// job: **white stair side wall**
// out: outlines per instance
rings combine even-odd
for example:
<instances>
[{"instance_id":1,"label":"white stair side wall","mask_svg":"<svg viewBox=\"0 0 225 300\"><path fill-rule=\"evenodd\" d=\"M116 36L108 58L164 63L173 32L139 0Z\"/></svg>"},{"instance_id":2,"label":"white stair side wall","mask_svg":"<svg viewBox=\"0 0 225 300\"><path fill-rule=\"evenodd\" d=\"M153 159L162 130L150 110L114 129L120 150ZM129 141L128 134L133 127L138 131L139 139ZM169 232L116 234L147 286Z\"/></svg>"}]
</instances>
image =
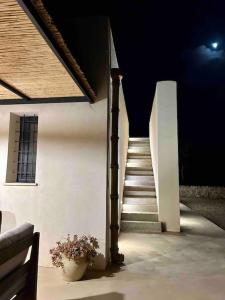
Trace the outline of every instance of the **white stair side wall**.
<instances>
[{"instance_id":1,"label":"white stair side wall","mask_svg":"<svg viewBox=\"0 0 225 300\"><path fill-rule=\"evenodd\" d=\"M150 143L152 158L152 162L155 180L159 214L159 220L164 224L165 230L173 232L179 232L180 230L179 190L178 154L177 122L177 99L176 88L177 90L176 82L168 81L157 82L156 92L151 114L149 130L150 136Z\"/></svg>"},{"instance_id":2,"label":"white stair side wall","mask_svg":"<svg viewBox=\"0 0 225 300\"><path fill-rule=\"evenodd\" d=\"M118 133L119 137L118 146L118 154L119 172L118 183L119 191L118 189L119 195L119 202L118 223L120 224L122 208L123 196L124 185L125 179L126 165L128 148L129 134L129 124L124 95L122 86L122 82L120 85L119 96L119 121L118 128L119 132ZM113 39L112 33L110 33L111 39L111 68L119 68L116 52ZM111 87L111 93L112 91L112 85Z\"/></svg>"},{"instance_id":3,"label":"white stair side wall","mask_svg":"<svg viewBox=\"0 0 225 300\"><path fill-rule=\"evenodd\" d=\"M119 108L120 109L119 116L119 184L119 223L120 225L121 216L123 201L123 197L125 178L126 169L127 155L128 150L129 132L129 125L127 113L124 96L123 92L122 85L120 87Z\"/></svg>"}]
</instances>

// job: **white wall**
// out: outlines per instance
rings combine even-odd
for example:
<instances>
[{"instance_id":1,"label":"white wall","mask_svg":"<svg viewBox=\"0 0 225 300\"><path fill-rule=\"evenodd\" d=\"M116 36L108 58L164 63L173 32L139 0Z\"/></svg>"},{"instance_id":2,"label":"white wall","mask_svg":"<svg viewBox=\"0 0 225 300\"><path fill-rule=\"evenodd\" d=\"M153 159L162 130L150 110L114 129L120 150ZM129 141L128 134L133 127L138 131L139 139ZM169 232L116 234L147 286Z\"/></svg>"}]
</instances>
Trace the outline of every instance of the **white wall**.
<instances>
[{"instance_id":1,"label":"white wall","mask_svg":"<svg viewBox=\"0 0 225 300\"><path fill-rule=\"evenodd\" d=\"M51 266L49 253L49 249L54 246L57 241L69 234L91 234L97 237L100 243L100 251L105 257L106 251L106 211L107 145L107 99L92 105L85 103L78 103L0 106L0 117L1 121L0 132L0 209L9 212L11 225L17 225L27 221L35 224L35 230L41 232L40 249L40 266ZM38 136L36 181L39 186L5 186L8 146L10 112L15 113L34 113L38 115ZM104 268L104 260L100 260L98 268Z\"/></svg>"},{"instance_id":2,"label":"white wall","mask_svg":"<svg viewBox=\"0 0 225 300\"><path fill-rule=\"evenodd\" d=\"M119 223L120 225L121 213L122 211L123 195L125 176L127 157L128 146L129 134L129 125L126 107L122 86L120 88L120 95L119 104L120 108L119 117Z\"/></svg>"},{"instance_id":3,"label":"white wall","mask_svg":"<svg viewBox=\"0 0 225 300\"><path fill-rule=\"evenodd\" d=\"M177 89L176 82L169 81L157 82L156 90L150 121L150 141L154 174L155 178L157 199L159 211L159 220L163 223L165 230L173 232L180 232L180 220L179 197L179 181L178 158L178 148L177 125Z\"/></svg>"},{"instance_id":4,"label":"white wall","mask_svg":"<svg viewBox=\"0 0 225 300\"><path fill-rule=\"evenodd\" d=\"M118 182L119 190L119 223L120 225L121 213L122 211L123 195L125 176L126 167L127 155L129 136L129 124L126 106L124 96L122 84L122 82L121 82L119 94L119 107L120 111L119 112L119 134L118 132L119 138L118 152L119 168L119 184ZM117 58L115 47L113 40L112 33L111 34L111 68L119 68ZM112 91L112 85L111 87L111 93Z\"/></svg>"}]
</instances>

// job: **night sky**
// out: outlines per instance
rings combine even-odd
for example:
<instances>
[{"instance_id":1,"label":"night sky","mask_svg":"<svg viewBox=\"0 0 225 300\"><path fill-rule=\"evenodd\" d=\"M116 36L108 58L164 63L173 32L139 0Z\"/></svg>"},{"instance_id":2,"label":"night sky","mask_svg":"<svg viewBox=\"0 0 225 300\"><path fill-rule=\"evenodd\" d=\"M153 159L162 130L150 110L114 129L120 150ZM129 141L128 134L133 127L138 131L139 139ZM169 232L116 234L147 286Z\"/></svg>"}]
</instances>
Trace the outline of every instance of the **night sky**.
<instances>
[{"instance_id":1,"label":"night sky","mask_svg":"<svg viewBox=\"0 0 225 300\"><path fill-rule=\"evenodd\" d=\"M225 1L209 0L167 1L135 0L115 1L83 1L73 10L72 5L73 1L68 1L65 6L54 1L54 9L58 8L61 14L66 13L77 15L106 15L110 18L119 64L124 76L123 84L130 123L130 136L148 136L148 125L152 102L154 95L156 82L162 80L176 80L178 84L178 119L180 180L181 184L217 185L225 186L225 134L224 117L225 111ZM212 43L218 43L217 49L213 49Z\"/></svg>"},{"instance_id":2,"label":"night sky","mask_svg":"<svg viewBox=\"0 0 225 300\"><path fill-rule=\"evenodd\" d=\"M155 90L155 83L160 80L176 80L178 84L178 116L179 148L180 184L207 185L218 185L225 186L225 121L225 1L188 1L137 1L131 1L132 5L125 4L119 17L112 18L112 23L116 45L118 52L120 66L125 74L123 82L130 120L130 135L135 136L147 136L149 116L152 101ZM215 42L219 43L216 51L211 44ZM127 13L126 22L124 22L124 14Z\"/></svg>"}]
</instances>

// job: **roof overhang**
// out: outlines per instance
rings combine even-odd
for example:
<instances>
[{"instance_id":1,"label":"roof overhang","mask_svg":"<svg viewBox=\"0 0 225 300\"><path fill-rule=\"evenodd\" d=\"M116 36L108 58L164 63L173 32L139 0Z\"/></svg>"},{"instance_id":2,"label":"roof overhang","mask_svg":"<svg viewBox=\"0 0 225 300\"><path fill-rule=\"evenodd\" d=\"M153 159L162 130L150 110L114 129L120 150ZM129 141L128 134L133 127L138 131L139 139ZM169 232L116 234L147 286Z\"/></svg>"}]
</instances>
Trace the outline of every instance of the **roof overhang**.
<instances>
[{"instance_id":1,"label":"roof overhang","mask_svg":"<svg viewBox=\"0 0 225 300\"><path fill-rule=\"evenodd\" d=\"M95 100L95 94L81 70L66 45L60 33L52 22L46 11L42 5L42 1L36 0L31 1L19 0L1 0L0 5L0 62L1 66L0 71L0 104L49 103L83 101L89 101L91 102Z\"/></svg>"}]
</instances>

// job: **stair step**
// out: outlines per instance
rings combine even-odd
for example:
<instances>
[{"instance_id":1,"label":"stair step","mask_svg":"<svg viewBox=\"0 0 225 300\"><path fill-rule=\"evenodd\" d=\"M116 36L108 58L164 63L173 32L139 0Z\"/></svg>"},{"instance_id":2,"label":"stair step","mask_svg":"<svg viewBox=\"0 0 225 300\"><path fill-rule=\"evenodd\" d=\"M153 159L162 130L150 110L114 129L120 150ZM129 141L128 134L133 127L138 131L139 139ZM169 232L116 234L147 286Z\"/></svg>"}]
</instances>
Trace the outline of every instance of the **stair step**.
<instances>
[{"instance_id":1,"label":"stair step","mask_svg":"<svg viewBox=\"0 0 225 300\"><path fill-rule=\"evenodd\" d=\"M133 163L127 162L126 167L127 168L131 168L144 169L142 168L152 169L152 164L148 161L144 163L138 161Z\"/></svg>"},{"instance_id":2,"label":"stair step","mask_svg":"<svg viewBox=\"0 0 225 300\"><path fill-rule=\"evenodd\" d=\"M140 159L140 157L142 158L151 159L151 155L150 157L149 153L145 152L137 152L131 151L133 152L128 152L127 158L129 159L130 158Z\"/></svg>"},{"instance_id":3,"label":"stair step","mask_svg":"<svg viewBox=\"0 0 225 300\"><path fill-rule=\"evenodd\" d=\"M152 197L153 198L147 197L124 197L123 200L124 206L125 204L130 205L150 205L152 208L150 210L151 212L152 210L155 206L157 210L157 202L156 198Z\"/></svg>"},{"instance_id":4,"label":"stair step","mask_svg":"<svg viewBox=\"0 0 225 300\"><path fill-rule=\"evenodd\" d=\"M131 159L137 156L138 154L139 158L139 159L146 160L146 161L150 160L151 162L151 156L149 152L147 151L136 151L132 149L133 150L127 150L129 151L128 154L127 158Z\"/></svg>"},{"instance_id":5,"label":"stair step","mask_svg":"<svg viewBox=\"0 0 225 300\"><path fill-rule=\"evenodd\" d=\"M144 147L131 147L133 148L128 148L128 154L133 154L146 155L151 156L150 151L151 150Z\"/></svg>"},{"instance_id":6,"label":"stair step","mask_svg":"<svg viewBox=\"0 0 225 300\"><path fill-rule=\"evenodd\" d=\"M124 191L155 191L155 185L137 185L127 184L125 181Z\"/></svg>"},{"instance_id":7,"label":"stair step","mask_svg":"<svg viewBox=\"0 0 225 300\"><path fill-rule=\"evenodd\" d=\"M150 142L149 138L134 139L130 138L129 138L129 143L137 143L135 144L142 143L150 143Z\"/></svg>"},{"instance_id":8,"label":"stair step","mask_svg":"<svg viewBox=\"0 0 225 300\"><path fill-rule=\"evenodd\" d=\"M136 143L145 142L149 142L150 141L149 138L141 137L130 137L129 140L129 142L138 142Z\"/></svg>"},{"instance_id":9,"label":"stair step","mask_svg":"<svg viewBox=\"0 0 225 300\"><path fill-rule=\"evenodd\" d=\"M151 166L152 168L152 162L149 158L148 161L146 158L146 161L140 161L138 158L138 160L136 159L135 161L131 160L133 161L128 161L127 159L127 166Z\"/></svg>"},{"instance_id":10,"label":"stair step","mask_svg":"<svg viewBox=\"0 0 225 300\"><path fill-rule=\"evenodd\" d=\"M121 215L122 220L135 221L143 221L158 222L158 214L155 212L141 212L137 211L135 212L122 212L122 217Z\"/></svg>"},{"instance_id":11,"label":"stair step","mask_svg":"<svg viewBox=\"0 0 225 300\"><path fill-rule=\"evenodd\" d=\"M142 150L146 150L150 151L150 144L145 143L139 144L133 144L129 143L128 145L128 149L131 150L136 150L140 149Z\"/></svg>"},{"instance_id":12,"label":"stair step","mask_svg":"<svg viewBox=\"0 0 225 300\"><path fill-rule=\"evenodd\" d=\"M141 159L147 159L145 160L151 159L150 155L141 155L137 154L133 153L135 154L129 154L128 152L127 158L130 159L138 159L136 160Z\"/></svg>"},{"instance_id":13,"label":"stair step","mask_svg":"<svg viewBox=\"0 0 225 300\"><path fill-rule=\"evenodd\" d=\"M132 166L128 165L126 168L127 173L128 172L133 171L149 171L153 172L153 168L150 166Z\"/></svg>"},{"instance_id":14,"label":"stair step","mask_svg":"<svg viewBox=\"0 0 225 300\"><path fill-rule=\"evenodd\" d=\"M135 180L125 180L125 185L123 186L130 188L131 186L131 189L136 190L155 190L155 185L154 181Z\"/></svg>"},{"instance_id":15,"label":"stair step","mask_svg":"<svg viewBox=\"0 0 225 300\"><path fill-rule=\"evenodd\" d=\"M138 160L134 162L128 162L128 160L126 166L129 167L137 167L137 168L141 167L145 167L150 168L148 167L152 168L152 164L150 160L148 160L145 162L143 162Z\"/></svg>"},{"instance_id":16,"label":"stair step","mask_svg":"<svg viewBox=\"0 0 225 300\"><path fill-rule=\"evenodd\" d=\"M147 152L150 156L150 147L142 146L129 146L128 148L128 152L133 152L133 151L137 153L142 152Z\"/></svg>"},{"instance_id":17,"label":"stair step","mask_svg":"<svg viewBox=\"0 0 225 300\"><path fill-rule=\"evenodd\" d=\"M143 158L143 157L138 159L131 157L133 158L127 158L127 163L133 163L138 164L136 163L147 164L152 164L152 162L151 158L146 158L148 157Z\"/></svg>"},{"instance_id":18,"label":"stair step","mask_svg":"<svg viewBox=\"0 0 225 300\"><path fill-rule=\"evenodd\" d=\"M139 176L133 175L127 175L125 179L125 180L132 181L137 181L143 183L141 182L154 183L154 176L148 175L150 176L142 175L137 175Z\"/></svg>"},{"instance_id":19,"label":"stair step","mask_svg":"<svg viewBox=\"0 0 225 300\"><path fill-rule=\"evenodd\" d=\"M139 144L137 145L133 144L129 144L128 146L128 150L132 151L133 150L139 151L137 150L144 151L148 151L150 154L150 145L148 144Z\"/></svg>"},{"instance_id":20,"label":"stair step","mask_svg":"<svg viewBox=\"0 0 225 300\"><path fill-rule=\"evenodd\" d=\"M126 170L126 175L133 175L138 176L140 175L153 176L153 170Z\"/></svg>"},{"instance_id":21,"label":"stair step","mask_svg":"<svg viewBox=\"0 0 225 300\"><path fill-rule=\"evenodd\" d=\"M141 175L127 175L125 179L125 180L136 181L140 182L153 183L154 181L154 176L152 175L147 175L143 174Z\"/></svg>"},{"instance_id":22,"label":"stair step","mask_svg":"<svg viewBox=\"0 0 225 300\"><path fill-rule=\"evenodd\" d=\"M123 212L129 213L140 212L145 213L143 212L150 213L157 213L157 206L155 203L154 205L148 204L147 205L143 204L123 204Z\"/></svg>"},{"instance_id":23,"label":"stair step","mask_svg":"<svg viewBox=\"0 0 225 300\"><path fill-rule=\"evenodd\" d=\"M145 233L159 233L162 231L161 224L160 222L139 221L132 221L122 220L121 223L121 231L126 232Z\"/></svg>"},{"instance_id":24,"label":"stair step","mask_svg":"<svg viewBox=\"0 0 225 300\"><path fill-rule=\"evenodd\" d=\"M134 169L136 170L131 169L133 170L127 170L126 168L126 175L130 175L141 176L145 175L146 176L153 176L153 170L140 170Z\"/></svg>"},{"instance_id":25,"label":"stair step","mask_svg":"<svg viewBox=\"0 0 225 300\"><path fill-rule=\"evenodd\" d=\"M145 197L143 198L151 197L155 198L156 196L156 195L155 191L145 191L139 190L141 191L133 190L124 190L124 197Z\"/></svg>"}]
</instances>

